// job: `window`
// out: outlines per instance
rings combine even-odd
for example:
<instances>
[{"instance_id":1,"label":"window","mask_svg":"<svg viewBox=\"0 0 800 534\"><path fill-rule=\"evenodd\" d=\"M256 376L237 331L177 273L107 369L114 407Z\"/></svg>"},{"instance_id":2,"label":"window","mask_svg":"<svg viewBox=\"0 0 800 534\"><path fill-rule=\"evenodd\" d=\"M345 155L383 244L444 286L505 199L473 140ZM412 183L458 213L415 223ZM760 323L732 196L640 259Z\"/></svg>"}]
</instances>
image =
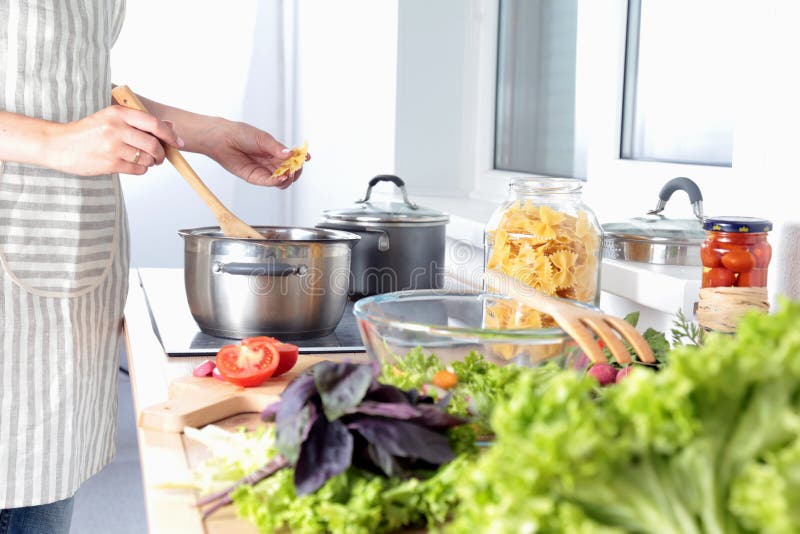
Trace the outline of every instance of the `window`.
<instances>
[{"instance_id":1,"label":"window","mask_svg":"<svg viewBox=\"0 0 800 534\"><path fill-rule=\"evenodd\" d=\"M616 158L700 165L731 166L733 147L734 58L732 42L736 25L723 0L673 0L669 2L627 0L618 13L620 24L614 28L625 49L618 52L620 65L624 63L624 81L616 91L622 104L614 116L615 125L606 124L606 132L614 138ZM581 133L595 108L580 113L579 96L596 90L598 51L590 45L598 34L608 33L610 17L599 20L589 11L598 9L575 0L499 0L497 19L497 56L493 163L496 170L569 177L586 177L587 140ZM601 76L612 78L617 75L610 71Z\"/></svg>"},{"instance_id":2,"label":"window","mask_svg":"<svg viewBox=\"0 0 800 534\"><path fill-rule=\"evenodd\" d=\"M734 34L737 27L732 18L733 10L720 1L672 0L668 2L629 0L622 127L621 158L729 166L732 160L733 140Z\"/></svg>"},{"instance_id":3,"label":"window","mask_svg":"<svg viewBox=\"0 0 800 534\"><path fill-rule=\"evenodd\" d=\"M585 167L579 153L585 148L576 146L576 115L575 111L577 22L578 0L500 0L499 10L494 167L498 169L544 175L571 177L585 177Z\"/></svg>"}]
</instances>

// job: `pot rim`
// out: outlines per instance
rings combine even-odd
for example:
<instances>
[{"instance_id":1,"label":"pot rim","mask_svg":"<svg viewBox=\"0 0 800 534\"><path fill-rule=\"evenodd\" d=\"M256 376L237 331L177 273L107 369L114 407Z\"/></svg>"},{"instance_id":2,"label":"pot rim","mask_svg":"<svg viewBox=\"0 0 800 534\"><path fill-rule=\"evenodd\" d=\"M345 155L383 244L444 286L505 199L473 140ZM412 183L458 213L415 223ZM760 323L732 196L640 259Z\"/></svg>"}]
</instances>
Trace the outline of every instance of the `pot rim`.
<instances>
[{"instance_id":1,"label":"pot rim","mask_svg":"<svg viewBox=\"0 0 800 534\"><path fill-rule=\"evenodd\" d=\"M300 243L318 243L327 244L344 243L352 246L362 238L357 234L341 230L307 227L281 226L253 226L256 230L262 233L277 232L284 232L295 230L306 232L314 237L295 238L287 237L281 237L258 239L233 237L222 235L220 226L201 227L178 230L178 234L183 238L223 240L257 244ZM219 232L221 235L207 235L212 232Z\"/></svg>"}]
</instances>

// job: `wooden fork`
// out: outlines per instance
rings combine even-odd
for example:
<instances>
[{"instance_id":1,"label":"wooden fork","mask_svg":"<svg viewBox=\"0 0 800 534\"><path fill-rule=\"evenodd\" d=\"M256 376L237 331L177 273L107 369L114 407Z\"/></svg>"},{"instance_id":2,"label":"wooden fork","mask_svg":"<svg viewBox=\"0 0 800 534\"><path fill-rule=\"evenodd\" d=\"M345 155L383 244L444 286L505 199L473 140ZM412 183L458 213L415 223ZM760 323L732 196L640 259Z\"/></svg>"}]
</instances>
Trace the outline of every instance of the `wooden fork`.
<instances>
[{"instance_id":1,"label":"wooden fork","mask_svg":"<svg viewBox=\"0 0 800 534\"><path fill-rule=\"evenodd\" d=\"M606 363L607 360L594 335L598 336L606 345L617 362L622 364L631 363L630 353L617 334L631 345L638 355L640 360L647 363L655 363L655 358L649 345L638 331L626 321L597 311L586 309L563 300L548 296L512 277L500 271L490 270L485 275L489 289L512 298L521 303L553 317L560 327L573 338L590 360L595 363Z\"/></svg>"}]
</instances>

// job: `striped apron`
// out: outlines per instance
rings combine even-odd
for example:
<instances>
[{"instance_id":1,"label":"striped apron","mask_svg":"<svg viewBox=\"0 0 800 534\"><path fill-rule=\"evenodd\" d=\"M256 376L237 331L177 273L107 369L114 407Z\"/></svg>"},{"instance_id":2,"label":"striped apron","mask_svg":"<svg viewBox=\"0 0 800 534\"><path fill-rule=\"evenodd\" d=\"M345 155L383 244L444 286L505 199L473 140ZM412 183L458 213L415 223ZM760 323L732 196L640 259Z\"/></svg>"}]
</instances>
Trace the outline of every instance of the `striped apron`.
<instances>
[{"instance_id":1,"label":"striped apron","mask_svg":"<svg viewBox=\"0 0 800 534\"><path fill-rule=\"evenodd\" d=\"M51 503L72 496L79 486L111 460L115 449L118 352L128 273L128 232L118 175L80 177L34 166L5 162L0 169L0 314L3 324L0 333L0 509ZM121 28L124 11L123 0L0 0L0 110L63 123L80 119L109 105L111 84L109 68L110 49Z\"/></svg>"}]
</instances>

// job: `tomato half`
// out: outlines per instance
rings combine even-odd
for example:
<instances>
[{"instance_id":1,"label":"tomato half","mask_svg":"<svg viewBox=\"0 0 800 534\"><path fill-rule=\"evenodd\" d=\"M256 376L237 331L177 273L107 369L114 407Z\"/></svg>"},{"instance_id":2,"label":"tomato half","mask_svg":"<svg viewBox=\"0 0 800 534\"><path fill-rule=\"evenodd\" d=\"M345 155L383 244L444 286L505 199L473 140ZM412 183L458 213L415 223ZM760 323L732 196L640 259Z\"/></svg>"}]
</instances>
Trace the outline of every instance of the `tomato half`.
<instances>
[{"instance_id":1,"label":"tomato half","mask_svg":"<svg viewBox=\"0 0 800 534\"><path fill-rule=\"evenodd\" d=\"M244 345L258 346L263 343L267 343L271 344L278 350L279 356L279 362L276 370L273 376L277 377L283 375L294 367L298 359L299 349L296 345L282 342L278 339L266 336L258 336L260 337L246 338L240 342Z\"/></svg>"},{"instance_id":2,"label":"tomato half","mask_svg":"<svg viewBox=\"0 0 800 534\"><path fill-rule=\"evenodd\" d=\"M251 387L260 385L274 374L277 369L279 361L279 353L273 345L268 343L254 345L229 345L221 348L216 357L216 365L222 375L228 382L245 387Z\"/></svg>"}]
</instances>

